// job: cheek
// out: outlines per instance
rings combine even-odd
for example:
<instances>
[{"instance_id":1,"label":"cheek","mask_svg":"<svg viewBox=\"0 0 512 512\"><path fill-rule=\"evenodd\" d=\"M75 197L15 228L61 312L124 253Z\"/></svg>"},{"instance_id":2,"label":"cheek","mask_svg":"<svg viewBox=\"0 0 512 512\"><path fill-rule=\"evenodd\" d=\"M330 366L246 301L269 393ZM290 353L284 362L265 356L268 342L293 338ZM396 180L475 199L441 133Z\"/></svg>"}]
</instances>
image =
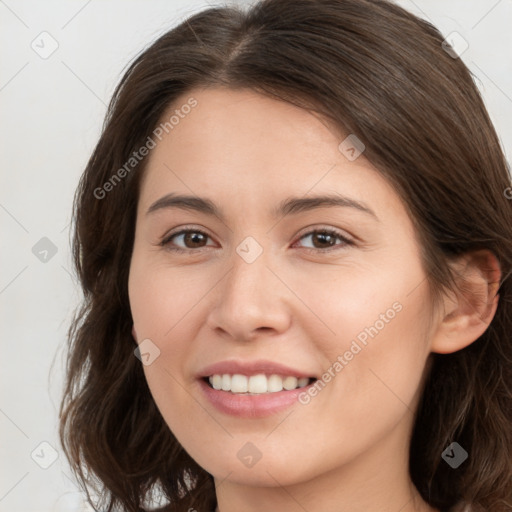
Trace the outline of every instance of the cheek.
<instances>
[{"instance_id":1,"label":"cheek","mask_svg":"<svg viewBox=\"0 0 512 512\"><path fill-rule=\"evenodd\" d=\"M219 278L214 276L209 281L207 272L190 271L190 268L171 268L160 263L155 265L145 262L140 257L140 261L133 260L130 272L129 284L130 306L139 341L150 339L158 348L158 355L151 364L143 367L147 382L156 403L169 425L179 424L185 418L191 417L188 411L197 416L198 409L190 394L185 388L190 385L190 374L185 375L191 354L195 352L195 341L198 336L197 332L204 323L204 312L201 308L201 301Z\"/></svg>"},{"instance_id":2,"label":"cheek","mask_svg":"<svg viewBox=\"0 0 512 512\"><path fill-rule=\"evenodd\" d=\"M211 286L196 272L183 268L170 268L161 264L150 264L144 265L134 260L130 271L129 288L130 304L133 320L140 339L149 338L162 343L169 337L173 337L173 330L184 327L184 324L190 325L189 315L201 300Z\"/></svg>"},{"instance_id":3,"label":"cheek","mask_svg":"<svg viewBox=\"0 0 512 512\"><path fill-rule=\"evenodd\" d=\"M315 300L319 301L319 316L330 328L330 334L320 336L320 329L310 339L316 343L316 349L324 355L325 377L332 384L327 384L328 394L332 393L334 401L346 401L348 395L352 397L344 410L344 422L354 420L353 428L357 428L357 423L375 407L386 402L392 411L393 402L401 409L411 404L414 400L429 352L428 326L429 304L426 282L420 265L403 266L400 273L390 266L387 270L383 262L381 270L362 269L358 272L347 272L336 282L331 281L326 287L309 286L300 292L315 304ZM334 408L334 415L339 415L339 409ZM347 414L351 410L353 415ZM384 415L381 420L386 421Z\"/></svg>"},{"instance_id":4,"label":"cheek","mask_svg":"<svg viewBox=\"0 0 512 512\"><path fill-rule=\"evenodd\" d=\"M420 268L410 267L399 273L392 267L387 269L384 264L364 267L361 265L350 268L341 268L329 273L319 273L314 277L295 281L294 290L297 296L302 298L309 311L297 318L298 325L307 322L305 327L311 343L320 343L323 353L338 354L340 349L348 349L347 342L357 339L363 344L374 338L394 338L397 344L403 336L391 336L392 330L396 335L398 330L410 335L423 330L423 320L428 312L424 296L425 286L413 291L424 277ZM326 337L324 327L328 328L329 333ZM293 314L299 314L297 308Z\"/></svg>"},{"instance_id":5,"label":"cheek","mask_svg":"<svg viewBox=\"0 0 512 512\"><path fill-rule=\"evenodd\" d=\"M237 453L240 448L240 441L223 424L225 420L219 421L200 403L199 398L200 391L197 383L192 382L183 375L183 369L190 351L186 337L181 342L177 337L168 341L161 353L160 357L151 365L143 367L147 383L154 401L169 429L191 457L209 472L214 473L219 470L218 451L211 448L222 444L223 450L222 454L223 463L238 465ZM237 441L229 444L230 439ZM224 475L229 471L223 470Z\"/></svg>"}]
</instances>

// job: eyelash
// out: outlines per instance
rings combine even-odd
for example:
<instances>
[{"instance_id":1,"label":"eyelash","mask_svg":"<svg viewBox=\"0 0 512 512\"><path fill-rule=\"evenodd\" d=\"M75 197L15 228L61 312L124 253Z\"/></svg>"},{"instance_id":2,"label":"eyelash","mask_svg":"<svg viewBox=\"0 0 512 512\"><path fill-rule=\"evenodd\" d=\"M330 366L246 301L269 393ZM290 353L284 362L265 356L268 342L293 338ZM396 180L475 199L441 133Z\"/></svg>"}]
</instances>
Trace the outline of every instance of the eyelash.
<instances>
[{"instance_id":1,"label":"eyelash","mask_svg":"<svg viewBox=\"0 0 512 512\"><path fill-rule=\"evenodd\" d=\"M322 252L329 252L340 249L344 247L354 245L354 241L347 238L340 232L332 228L321 228L312 230L301 235L298 240L301 240L307 236L318 233L330 235L335 237L343 241L343 244L324 249L312 248L304 248L306 251L315 253ZM185 249L178 247L173 247L169 246L170 241L176 236L191 233L198 233L207 237L210 238L208 234L201 230L189 228L190 229L183 229L164 237L159 244L161 246L166 247L166 250L172 251L178 253L183 253L200 252L208 247L203 247L195 249Z\"/></svg>"}]
</instances>

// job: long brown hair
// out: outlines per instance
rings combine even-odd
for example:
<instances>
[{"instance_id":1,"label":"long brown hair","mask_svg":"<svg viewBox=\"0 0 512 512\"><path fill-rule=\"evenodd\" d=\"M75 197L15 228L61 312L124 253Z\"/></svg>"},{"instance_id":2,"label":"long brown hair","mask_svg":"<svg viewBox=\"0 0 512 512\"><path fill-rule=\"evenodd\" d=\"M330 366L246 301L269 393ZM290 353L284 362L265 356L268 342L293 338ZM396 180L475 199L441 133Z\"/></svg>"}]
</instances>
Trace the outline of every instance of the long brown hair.
<instances>
[{"instance_id":1,"label":"long brown hair","mask_svg":"<svg viewBox=\"0 0 512 512\"><path fill-rule=\"evenodd\" d=\"M158 489L176 511L193 507L200 512L209 512L216 504L213 477L192 460L172 434L153 401L140 361L135 357L127 282L134 237L137 201L146 158L127 169L126 162L148 139L174 100L196 87L248 88L321 114L365 143L365 155L391 183L408 209L421 242L423 263L434 295L456 285L447 262L453 257L475 249L489 249L497 257L502 271L497 312L484 334L467 348L451 354L431 354L432 363L416 416L410 448L410 476L425 501L443 510L462 500L492 512L512 510L512 303L510 275L512 267L512 202L505 197L510 182L503 150L472 76L460 58L454 58L442 47L443 37L435 27L386 0L263 0L245 11L234 7L215 7L199 12L160 37L131 63L113 94L100 138L82 176L75 196L73 257L85 298L70 326L66 386L60 410L60 438L66 454L83 488L95 490L106 510L139 511L153 491ZM440 456L452 442L460 443L470 457L455 471Z\"/></svg>"}]
</instances>

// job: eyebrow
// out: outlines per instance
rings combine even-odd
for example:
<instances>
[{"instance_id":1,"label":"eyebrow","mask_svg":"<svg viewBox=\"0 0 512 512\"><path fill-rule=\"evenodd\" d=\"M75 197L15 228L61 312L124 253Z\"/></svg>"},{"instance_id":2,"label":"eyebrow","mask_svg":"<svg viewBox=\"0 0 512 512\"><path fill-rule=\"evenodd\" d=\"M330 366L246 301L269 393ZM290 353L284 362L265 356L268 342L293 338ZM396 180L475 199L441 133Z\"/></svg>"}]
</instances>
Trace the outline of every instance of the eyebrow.
<instances>
[{"instance_id":1,"label":"eyebrow","mask_svg":"<svg viewBox=\"0 0 512 512\"><path fill-rule=\"evenodd\" d=\"M271 213L275 218L326 207L345 207L352 208L372 216L378 221L379 220L375 212L364 203L355 200L338 194L332 195L323 195L304 197L291 197L282 201ZM147 215L163 209L175 208L194 211L205 214L218 217L221 221L225 222L225 216L215 203L209 199L196 196L169 193L156 201L150 206L145 215Z\"/></svg>"}]
</instances>

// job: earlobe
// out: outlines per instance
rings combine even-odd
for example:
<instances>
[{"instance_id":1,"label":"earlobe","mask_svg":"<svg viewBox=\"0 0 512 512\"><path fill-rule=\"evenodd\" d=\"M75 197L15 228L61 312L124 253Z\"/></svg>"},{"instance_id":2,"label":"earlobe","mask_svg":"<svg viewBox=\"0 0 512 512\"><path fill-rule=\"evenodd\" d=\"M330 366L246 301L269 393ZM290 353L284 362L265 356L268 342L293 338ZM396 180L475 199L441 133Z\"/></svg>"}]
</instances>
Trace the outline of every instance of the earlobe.
<instances>
[{"instance_id":1,"label":"earlobe","mask_svg":"<svg viewBox=\"0 0 512 512\"><path fill-rule=\"evenodd\" d=\"M495 255L490 250L478 250L463 255L452 264L458 288L445 296L445 308L431 343L431 351L438 353L452 353L462 349L474 342L486 331L496 312L499 299L498 291L501 277L500 265Z\"/></svg>"}]
</instances>

